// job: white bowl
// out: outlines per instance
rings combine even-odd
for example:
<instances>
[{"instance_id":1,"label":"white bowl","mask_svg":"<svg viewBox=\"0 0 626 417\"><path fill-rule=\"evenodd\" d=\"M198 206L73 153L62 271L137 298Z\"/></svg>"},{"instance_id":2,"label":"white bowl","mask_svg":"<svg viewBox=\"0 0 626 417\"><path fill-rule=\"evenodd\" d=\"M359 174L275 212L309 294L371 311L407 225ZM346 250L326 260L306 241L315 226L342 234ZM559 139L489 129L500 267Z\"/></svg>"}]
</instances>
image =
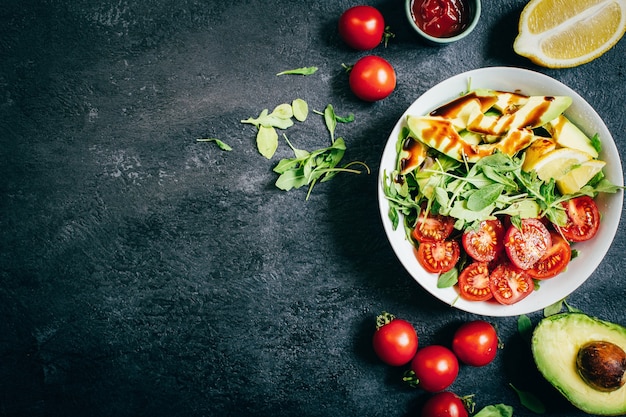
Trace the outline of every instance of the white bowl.
<instances>
[{"instance_id":1,"label":"white bowl","mask_svg":"<svg viewBox=\"0 0 626 417\"><path fill-rule=\"evenodd\" d=\"M573 98L573 104L566 110L565 115L588 135L598 134L602 144L602 151L599 158L607 162L604 170L606 177L614 184L623 186L622 166L614 140L603 121L593 108L576 92L559 81L540 73L523 69L507 67L490 67L470 71L456 75L432 87L410 105L392 130L382 156L379 174L378 195L380 212L385 232L396 255L405 268L419 284L438 299L458 309L485 316L513 316L538 311L568 296L589 278L603 259L612 243L619 225L623 200L623 191L613 194L601 194L596 200L603 220L597 234L592 240L574 245L580 255L572 260L566 271L554 278L542 281L540 288L522 300L512 305L502 305L495 302L474 302L461 299L456 288L437 288L437 275L425 271L416 259L412 245L406 238L404 229L400 224L395 231L388 216L389 206L383 190L383 174L393 171L396 163L396 145L399 133L408 115L425 115L439 106L455 98L468 89L485 88L506 91L516 91L528 95L564 95Z\"/></svg>"}]
</instances>

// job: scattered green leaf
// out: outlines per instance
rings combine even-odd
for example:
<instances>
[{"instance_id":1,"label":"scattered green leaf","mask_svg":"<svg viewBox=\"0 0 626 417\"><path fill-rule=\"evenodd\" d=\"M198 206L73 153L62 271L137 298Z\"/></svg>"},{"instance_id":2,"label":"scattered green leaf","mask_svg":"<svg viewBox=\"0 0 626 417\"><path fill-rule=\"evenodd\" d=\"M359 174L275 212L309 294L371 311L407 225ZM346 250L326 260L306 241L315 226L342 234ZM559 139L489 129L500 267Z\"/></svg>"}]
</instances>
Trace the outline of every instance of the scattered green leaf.
<instances>
[{"instance_id":1,"label":"scattered green leaf","mask_svg":"<svg viewBox=\"0 0 626 417\"><path fill-rule=\"evenodd\" d=\"M286 191L308 185L309 188L306 199L308 199L313 188L316 183L326 181L339 172L347 172L357 174L363 173L361 171L350 167L355 164L361 164L369 174L369 168L364 163L356 162L350 163L342 167L337 167L344 155L346 148L344 140L341 138L336 139L331 146L311 152L304 151L296 148L291 144L286 136L284 136L287 142L294 152L295 157L282 159L273 170L280 175L275 184L278 188Z\"/></svg>"},{"instance_id":2,"label":"scattered green leaf","mask_svg":"<svg viewBox=\"0 0 626 417\"><path fill-rule=\"evenodd\" d=\"M517 325L518 333L526 340L530 341L533 327L530 318L526 315L523 314L518 317Z\"/></svg>"},{"instance_id":3,"label":"scattered green leaf","mask_svg":"<svg viewBox=\"0 0 626 417\"><path fill-rule=\"evenodd\" d=\"M292 105L293 115L295 119L301 122L304 122L308 116L308 105L306 101L302 99L298 98L292 101Z\"/></svg>"},{"instance_id":4,"label":"scattered green leaf","mask_svg":"<svg viewBox=\"0 0 626 417\"><path fill-rule=\"evenodd\" d=\"M453 268L446 272L441 274L438 278L437 283L437 288L448 288L454 286L458 281L458 268Z\"/></svg>"},{"instance_id":5,"label":"scattered green leaf","mask_svg":"<svg viewBox=\"0 0 626 417\"><path fill-rule=\"evenodd\" d=\"M543 309L543 313L544 317L547 317L560 313L562 309L564 300L560 300L548 306Z\"/></svg>"},{"instance_id":6,"label":"scattered green leaf","mask_svg":"<svg viewBox=\"0 0 626 417\"><path fill-rule=\"evenodd\" d=\"M475 417L511 417L513 414L513 407L503 404L497 404L495 405L490 405L485 407L473 416Z\"/></svg>"},{"instance_id":7,"label":"scattered green leaf","mask_svg":"<svg viewBox=\"0 0 626 417\"><path fill-rule=\"evenodd\" d=\"M232 151L232 147L227 144L221 140L216 138L200 138L196 140L199 142L214 142L221 150L228 151Z\"/></svg>"},{"instance_id":8,"label":"scattered green leaf","mask_svg":"<svg viewBox=\"0 0 626 417\"><path fill-rule=\"evenodd\" d=\"M537 396L530 392L521 390L517 388L512 384L509 384L511 387L517 394L519 398L522 405L534 413L541 414L545 413L546 409L545 405L541 401Z\"/></svg>"},{"instance_id":9,"label":"scattered green leaf","mask_svg":"<svg viewBox=\"0 0 626 417\"><path fill-rule=\"evenodd\" d=\"M318 69L318 67L312 66L308 67L304 67L288 70L283 71L276 74L277 76L286 75L301 75L306 76L314 74Z\"/></svg>"},{"instance_id":10,"label":"scattered green leaf","mask_svg":"<svg viewBox=\"0 0 626 417\"><path fill-rule=\"evenodd\" d=\"M268 159L271 159L276 151L278 146L278 135L276 131L273 127L260 126L256 137L257 149L262 155Z\"/></svg>"}]
</instances>

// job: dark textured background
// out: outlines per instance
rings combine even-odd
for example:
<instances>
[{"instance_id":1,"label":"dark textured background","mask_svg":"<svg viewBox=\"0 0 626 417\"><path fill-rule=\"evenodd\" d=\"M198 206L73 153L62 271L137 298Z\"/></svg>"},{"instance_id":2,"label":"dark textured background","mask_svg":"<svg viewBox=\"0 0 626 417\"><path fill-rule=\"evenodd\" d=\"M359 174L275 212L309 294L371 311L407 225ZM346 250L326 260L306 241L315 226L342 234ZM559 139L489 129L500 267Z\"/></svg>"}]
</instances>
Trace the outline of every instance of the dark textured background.
<instances>
[{"instance_id":1,"label":"dark textured background","mask_svg":"<svg viewBox=\"0 0 626 417\"><path fill-rule=\"evenodd\" d=\"M480 25L467 39L445 48L426 47L410 32L401 0L375 2L397 35L387 47L374 50L396 66L398 88L386 101L365 104L351 95L341 63L352 64L363 54L344 47L335 30L339 14L354 3L346 1L72 0L5 0L0 9L0 406L1 416L416 416L427 394L401 385L401 369L389 369L375 358L370 343L375 316L383 309L414 322L422 344L448 343L456 325L477 317L443 305L420 288L402 268L386 241L377 207L376 174L383 146L395 122L412 101L440 80L467 70L499 64L540 70L577 90L602 115L622 154L625 150L626 42L622 42L599 59L577 68L557 70L540 69L511 51L519 14L526 1L485 0ZM304 190L284 192L274 188L273 164L291 153L282 141L274 161L265 160L255 149L254 128L239 121L300 96L318 111L331 102L339 114L355 113L355 123L337 127L349 146L345 160L363 160L374 170L372 175L341 175L315 188L308 202ZM582 416L535 373L526 343L516 333L516 317L492 319L506 347L487 368L463 368L451 389L460 394L475 393L478 407L501 402L515 406L515 416L534 415L521 406L508 383L533 391L547 402L550 416ZM593 315L626 325L623 224L606 259L587 283L569 297L569 303ZM286 132L296 145L309 150L328 145L328 136L320 117L313 116ZM313 64L320 69L313 77L274 76L279 71ZM220 151L215 144L195 142L199 137L217 137L233 146L233 152ZM543 315L539 312L529 315L535 324Z\"/></svg>"}]
</instances>

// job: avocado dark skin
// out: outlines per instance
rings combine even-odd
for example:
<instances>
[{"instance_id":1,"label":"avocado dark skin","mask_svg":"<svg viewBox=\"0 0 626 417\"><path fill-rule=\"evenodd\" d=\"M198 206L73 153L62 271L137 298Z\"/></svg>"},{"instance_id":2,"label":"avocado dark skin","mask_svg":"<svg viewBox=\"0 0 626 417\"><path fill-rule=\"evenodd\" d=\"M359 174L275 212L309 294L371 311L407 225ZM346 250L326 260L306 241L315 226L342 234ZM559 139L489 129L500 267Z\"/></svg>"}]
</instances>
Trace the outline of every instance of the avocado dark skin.
<instances>
[{"instance_id":1,"label":"avocado dark skin","mask_svg":"<svg viewBox=\"0 0 626 417\"><path fill-rule=\"evenodd\" d=\"M577 356L577 368L579 373L586 383L598 391L609 392L617 390L625 384L626 380L626 352L620 347L612 343L604 341L592 341L581 347Z\"/></svg>"}]
</instances>

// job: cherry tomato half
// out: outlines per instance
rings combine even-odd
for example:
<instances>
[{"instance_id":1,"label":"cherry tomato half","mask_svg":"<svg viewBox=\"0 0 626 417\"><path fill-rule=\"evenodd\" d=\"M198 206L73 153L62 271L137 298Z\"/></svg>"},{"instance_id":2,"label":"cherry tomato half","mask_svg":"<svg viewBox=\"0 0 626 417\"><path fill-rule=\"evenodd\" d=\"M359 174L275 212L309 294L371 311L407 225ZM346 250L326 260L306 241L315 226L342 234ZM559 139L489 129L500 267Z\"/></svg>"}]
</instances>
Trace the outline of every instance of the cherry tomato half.
<instances>
[{"instance_id":1,"label":"cherry tomato half","mask_svg":"<svg viewBox=\"0 0 626 417\"><path fill-rule=\"evenodd\" d=\"M498 347L498 338L495 328L489 323L482 320L477 320L465 323L458 328L454 335L452 345L452 351L456 354L460 361L468 365L477 367L484 366L492 362L496 355Z\"/></svg>"},{"instance_id":2,"label":"cherry tomato half","mask_svg":"<svg viewBox=\"0 0 626 417\"><path fill-rule=\"evenodd\" d=\"M382 361L392 366L401 366L410 362L414 357L418 347L418 337L414 328L408 321L396 318L392 315L384 313L380 316L385 323L377 329L373 337L373 347L375 352Z\"/></svg>"},{"instance_id":3,"label":"cherry tomato half","mask_svg":"<svg viewBox=\"0 0 626 417\"><path fill-rule=\"evenodd\" d=\"M422 409L421 413L421 417L468 417L468 412L461 398L451 392L444 391L436 394L427 400Z\"/></svg>"},{"instance_id":4,"label":"cherry tomato half","mask_svg":"<svg viewBox=\"0 0 626 417\"><path fill-rule=\"evenodd\" d=\"M368 55L358 60L350 70L349 79L349 84L352 91L357 97L365 101L373 102L384 99L392 93L396 86L396 74L394 69L390 63L384 59L378 56Z\"/></svg>"},{"instance_id":5,"label":"cherry tomato half","mask_svg":"<svg viewBox=\"0 0 626 417\"><path fill-rule=\"evenodd\" d=\"M443 240L445 241L426 242L420 243L417 252L417 259L424 269L432 273L442 273L451 270L456 264L460 257L460 247L456 240Z\"/></svg>"},{"instance_id":6,"label":"cherry tomato half","mask_svg":"<svg viewBox=\"0 0 626 417\"><path fill-rule=\"evenodd\" d=\"M490 288L495 300L502 304L510 305L522 300L530 294L534 289L534 282L527 272L512 265L511 263L505 262L496 267L490 275Z\"/></svg>"},{"instance_id":7,"label":"cherry tomato half","mask_svg":"<svg viewBox=\"0 0 626 417\"><path fill-rule=\"evenodd\" d=\"M561 273L567 266L571 258L571 248L568 242L556 232L551 232L552 246L548 250L531 269L527 270L527 273L533 278L542 280L551 278Z\"/></svg>"},{"instance_id":8,"label":"cherry tomato half","mask_svg":"<svg viewBox=\"0 0 626 417\"><path fill-rule=\"evenodd\" d=\"M444 390L453 383L457 376L459 371L459 365L458 360L454 353L449 349L443 346L437 345L431 345L418 350L411 363L411 369L415 374L415 376L418 380L418 387L430 392L436 392Z\"/></svg>"},{"instance_id":9,"label":"cherry tomato half","mask_svg":"<svg viewBox=\"0 0 626 417\"><path fill-rule=\"evenodd\" d=\"M549 232L545 225L538 219L532 218L521 219L521 230L513 224L508 230L505 236L504 245L509 259L516 267L525 270L530 269L543 255L551 247L551 237Z\"/></svg>"},{"instance_id":10,"label":"cherry tomato half","mask_svg":"<svg viewBox=\"0 0 626 417\"><path fill-rule=\"evenodd\" d=\"M379 45L382 41L385 29L385 24L383 16L377 8L366 5L358 5L350 8L343 12L339 19L338 28L340 36L348 46L358 50L370 50Z\"/></svg>"},{"instance_id":11,"label":"cherry tomato half","mask_svg":"<svg viewBox=\"0 0 626 417\"><path fill-rule=\"evenodd\" d=\"M428 213L426 210L421 210L418 220L412 234L413 238L420 242L426 242L441 241L447 238L453 230L454 224L454 218L447 216Z\"/></svg>"},{"instance_id":12,"label":"cherry tomato half","mask_svg":"<svg viewBox=\"0 0 626 417\"><path fill-rule=\"evenodd\" d=\"M598 230L600 221L600 216L598 208L594 200L588 196L581 196L567 201L563 203L568 217L568 221L566 226L560 228L563 235L567 240L574 242L579 242L588 240L594 237Z\"/></svg>"},{"instance_id":13,"label":"cherry tomato half","mask_svg":"<svg viewBox=\"0 0 626 417\"><path fill-rule=\"evenodd\" d=\"M460 296L464 299L471 301L485 301L491 299L493 296L491 292L489 281L490 277L490 273L488 268L488 264L483 262L474 262L464 268L458 278L458 285Z\"/></svg>"},{"instance_id":14,"label":"cherry tomato half","mask_svg":"<svg viewBox=\"0 0 626 417\"><path fill-rule=\"evenodd\" d=\"M468 255L477 261L484 262L488 262L494 259L503 249L504 228L500 220L495 219L491 220L485 220L480 222L477 229L470 229L463 234L462 241L463 246Z\"/></svg>"}]
</instances>

